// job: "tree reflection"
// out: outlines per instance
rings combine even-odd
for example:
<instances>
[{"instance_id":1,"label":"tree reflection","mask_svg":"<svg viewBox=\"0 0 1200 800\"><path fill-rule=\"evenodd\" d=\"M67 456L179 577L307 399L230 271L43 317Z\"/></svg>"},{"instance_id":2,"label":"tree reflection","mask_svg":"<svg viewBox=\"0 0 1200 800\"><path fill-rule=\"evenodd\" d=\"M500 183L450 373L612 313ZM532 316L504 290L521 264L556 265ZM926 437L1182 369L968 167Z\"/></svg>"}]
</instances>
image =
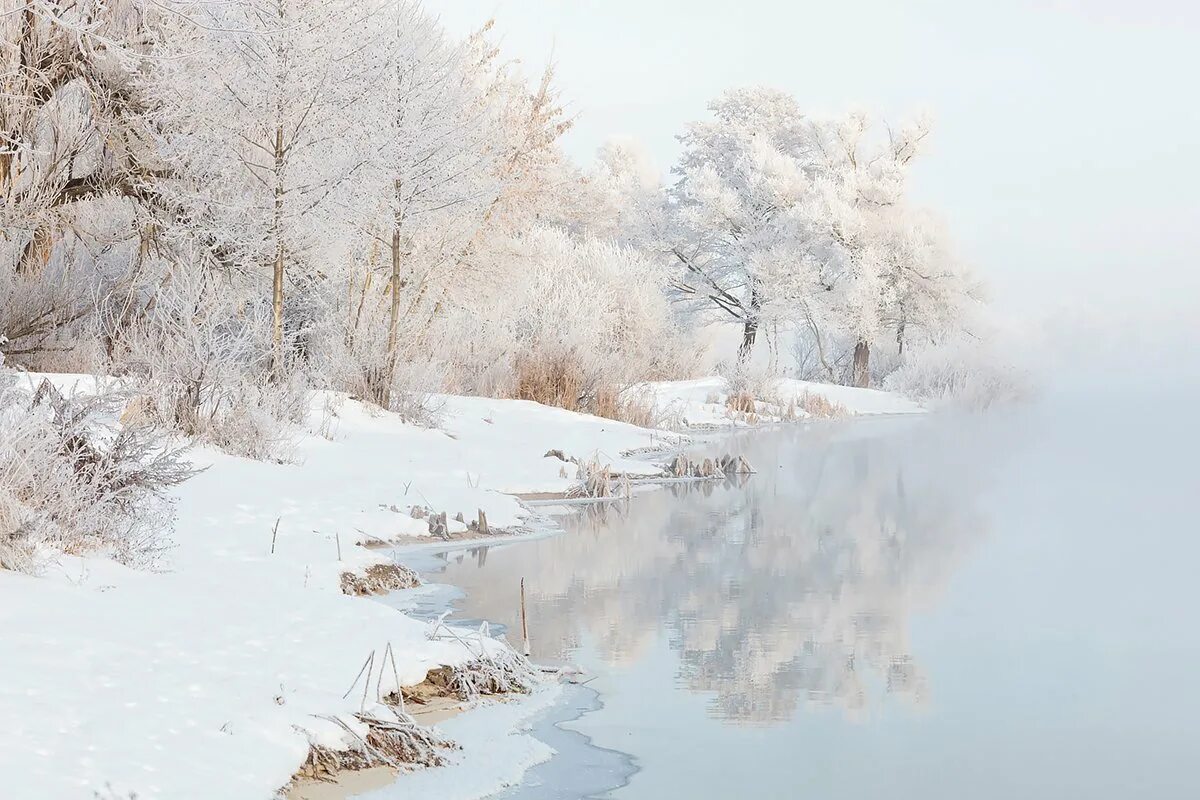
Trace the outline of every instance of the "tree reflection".
<instances>
[{"instance_id":1,"label":"tree reflection","mask_svg":"<svg viewBox=\"0 0 1200 800\"><path fill-rule=\"evenodd\" d=\"M788 719L801 704L835 705L854 715L868 709L873 694L889 693L921 704L927 681L909 645L908 620L912 612L936 599L964 550L984 531L974 503L979 477L960 467L953 436L937 441L910 433L854 438L852 428L830 427L804 433L756 434L741 443L760 473L742 484L678 485L635 498L630 504L591 507L566 522L568 535L490 551L484 570L464 567L485 562L482 551L449 568L447 579L468 591L467 610L512 625L516 622L515 591L521 577L526 579L535 656L552 659L579 645L584 635L610 663L632 662L664 634L680 660L680 679L690 689L712 694L712 713L731 721L761 723Z\"/></svg>"}]
</instances>

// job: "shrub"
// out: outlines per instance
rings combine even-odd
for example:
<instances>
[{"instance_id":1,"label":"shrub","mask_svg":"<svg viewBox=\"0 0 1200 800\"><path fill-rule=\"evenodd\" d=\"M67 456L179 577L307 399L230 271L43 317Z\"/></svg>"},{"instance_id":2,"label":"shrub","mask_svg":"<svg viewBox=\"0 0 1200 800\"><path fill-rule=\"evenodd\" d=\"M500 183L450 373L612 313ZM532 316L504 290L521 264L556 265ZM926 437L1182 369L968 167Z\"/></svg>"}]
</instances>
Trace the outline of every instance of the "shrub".
<instances>
[{"instance_id":1,"label":"shrub","mask_svg":"<svg viewBox=\"0 0 1200 800\"><path fill-rule=\"evenodd\" d=\"M848 410L842 405L831 401L823 395L817 393L805 392L796 400L796 405L810 416L818 418L841 418L849 416Z\"/></svg>"},{"instance_id":2,"label":"shrub","mask_svg":"<svg viewBox=\"0 0 1200 800\"><path fill-rule=\"evenodd\" d=\"M776 395L779 383L778 377L769 367L748 362L732 361L721 361L716 366L717 373L724 381L727 394L727 405L732 409L749 413L754 411L753 402L755 398L762 400L772 400Z\"/></svg>"},{"instance_id":3,"label":"shrub","mask_svg":"<svg viewBox=\"0 0 1200 800\"><path fill-rule=\"evenodd\" d=\"M984 410L996 404L1019 401L1028 397L1031 392L1031 380L1027 373L978 342L956 341L948 344L927 347L906 352L901 366L885 378L882 387L932 405L951 405L972 410Z\"/></svg>"},{"instance_id":4,"label":"shrub","mask_svg":"<svg viewBox=\"0 0 1200 800\"><path fill-rule=\"evenodd\" d=\"M263 460L287 460L296 436L295 425L305 420L310 395L303 375L292 369L281 377L270 373L270 311L262 302L246 300L245 294L223 277L197 269L183 269L169 275L156 292L153 302L135 319L118 326L116 320L109 324L113 343L112 369L138 386L137 413L146 423L160 425L237 455Z\"/></svg>"},{"instance_id":5,"label":"shrub","mask_svg":"<svg viewBox=\"0 0 1200 800\"><path fill-rule=\"evenodd\" d=\"M390 317L390 292L385 281L381 289L369 268L364 277L347 270L339 276L345 286L334 280L323 287L314 303L318 309L305 338L305 353L310 376L315 387L344 393L397 414L407 422L428 427L436 425L438 405L432 395L443 388L445 378L443 365L419 346L425 326L419 325L417 314L402 314L398 320L396 362L392 364L389 354Z\"/></svg>"},{"instance_id":6,"label":"shrub","mask_svg":"<svg viewBox=\"0 0 1200 800\"><path fill-rule=\"evenodd\" d=\"M480 291L476 301L453 310L444 317L438 338L447 356L448 377L458 390L533 400L574 410L610 415L641 414L642 409L621 402L623 389L638 382L676 377L686 371L697 358L692 346L687 343L662 291L663 275L652 263L617 245L592 239L575 241L559 230L542 230L505 242L486 253L480 272L508 282L492 291Z\"/></svg>"},{"instance_id":7,"label":"shrub","mask_svg":"<svg viewBox=\"0 0 1200 800\"><path fill-rule=\"evenodd\" d=\"M164 434L148 426L115 424L113 417L123 397L110 391L65 397L46 379L34 393L19 386L15 373L0 370L0 520L0 568L36 573L45 558L56 551L74 554L101 549L120 562L135 566L150 566L162 548L162 537L171 523L173 504L165 491L188 478L195 470L182 458L183 449L172 446Z\"/></svg>"}]
</instances>

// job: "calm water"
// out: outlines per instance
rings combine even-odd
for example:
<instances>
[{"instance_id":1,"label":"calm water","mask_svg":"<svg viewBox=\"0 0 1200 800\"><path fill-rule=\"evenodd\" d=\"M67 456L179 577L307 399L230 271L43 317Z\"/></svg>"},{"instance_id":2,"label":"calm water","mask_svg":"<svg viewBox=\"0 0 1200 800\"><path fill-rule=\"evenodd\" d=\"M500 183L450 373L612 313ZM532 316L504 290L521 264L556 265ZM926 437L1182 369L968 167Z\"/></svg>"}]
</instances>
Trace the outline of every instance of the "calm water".
<instances>
[{"instance_id":1,"label":"calm water","mask_svg":"<svg viewBox=\"0 0 1200 800\"><path fill-rule=\"evenodd\" d=\"M534 657L578 663L595 677L585 692L574 691L541 732L563 754L506 796L521 798L859 798L1192 798L1200 796L1200 624L1200 526L1196 521L1196 425L1167 414L1137 421L1088 409L1059 415L1036 408L1003 417L895 419L753 433L721 446L743 451L760 472L744 482L660 490L568 518L561 537L450 554L440 579L464 589L458 615L503 623L517 642L519 581L526 580Z\"/></svg>"}]
</instances>

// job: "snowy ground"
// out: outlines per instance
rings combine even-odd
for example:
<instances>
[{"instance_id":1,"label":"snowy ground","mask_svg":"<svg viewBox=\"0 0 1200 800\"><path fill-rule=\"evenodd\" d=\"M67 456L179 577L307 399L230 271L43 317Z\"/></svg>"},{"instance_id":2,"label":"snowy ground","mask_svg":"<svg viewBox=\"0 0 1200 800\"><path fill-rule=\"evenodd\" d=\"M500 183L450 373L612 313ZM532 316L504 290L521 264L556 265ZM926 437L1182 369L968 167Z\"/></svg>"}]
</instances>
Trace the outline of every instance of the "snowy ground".
<instances>
[{"instance_id":1,"label":"snowy ground","mask_svg":"<svg viewBox=\"0 0 1200 800\"><path fill-rule=\"evenodd\" d=\"M634 387L630 391L637 396L649 398L664 424L680 428L744 426L778 421L790 417L802 419L812 416L805 408L805 398L822 398L832 404L832 414L850 416L921 413L924 409L918 404L892 393L874 390L814 383L792 379L776 379L754 392L754 409L731 407L729 390L724 379L716 376L692 380L649 383Z\"/></svg>"},{"instance_id":2,"label":"snowy ground","mask_svg":"<svg viewBox=\"0 0 1200 800\"><path fill-rule=\"evenodd\" d=\"M493 529L525 525L531 514L512 494L561 492L575 484L575 465L545 455L551 449L637 476L658 472L652 462L622 454L678 444L680 436L522 402L460 397L438 397L440 428L421 429L347 399L334 404L319 396L313 405L313 432L300 437L295 464L263 464L199 448L193 458L209 468L179 488L174 545L156 573L131 571L101 557L62 557L39 578L0 571L0 623L5 635L0 694L0 769L7 798L58 800L104 798L266 800L290 779L308 752L310 740L334 745L345 736L326 716L346 719L363 704L361 685L343 698L369 655L395 649L400 683L417 684L431 667L463 663L474 656L467 645L453 639L429 639L427 626L382 603L341 594L339 576L388 560L359 544L428 534L428 524L413 507L449 514L452 532L466 529L452 518L460 511L470 521L483 509ZM477 711L451 726L467 750L486 747L503 759L480 754L412 781L427 796L481 797L547 754L527 737L502 738L496 730L518 727L526 715L518 704L499 711ZM699 423L709 393L720 389L716 380L654 385L655 395L686 410ZM819 387L859 413L913 411L912 405L884 393ZM369 695L390 690L391 673ZM477 639L470 647L499 647L494 641Z\"/></svg>"}]
</instances>

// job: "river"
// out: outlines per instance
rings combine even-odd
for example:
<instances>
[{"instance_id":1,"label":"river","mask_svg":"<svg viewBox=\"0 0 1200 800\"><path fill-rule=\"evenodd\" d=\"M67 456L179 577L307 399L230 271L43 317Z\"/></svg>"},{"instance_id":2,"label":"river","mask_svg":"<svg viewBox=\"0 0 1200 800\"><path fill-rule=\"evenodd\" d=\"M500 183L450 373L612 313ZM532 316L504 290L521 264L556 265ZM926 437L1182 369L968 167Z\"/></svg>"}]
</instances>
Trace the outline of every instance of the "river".
<instances>
[{"instance_id":1,"label":"river","mask_svg":"<svg viewBox=\"0 0 1200 800\"><path fill-rule=\"evenodd\" d=\"M578 664L590 678L539 729L561 755L533 772L505 798L880 798L1167 798L1200 796L1200 695L1195 678L1200 662L1197 496L1196 425L1169 413L1122 416L1085 408L1066 414L1033 407L992 415L878 419L761 430L721 440L718 447L744 453L758 472L743 481L668 487L566 515L561 536L448 553L428 577L461 588L455 616L502 624L519 647L519 582L525 581L533 658Z\"/></svg>"}]
</instances>

